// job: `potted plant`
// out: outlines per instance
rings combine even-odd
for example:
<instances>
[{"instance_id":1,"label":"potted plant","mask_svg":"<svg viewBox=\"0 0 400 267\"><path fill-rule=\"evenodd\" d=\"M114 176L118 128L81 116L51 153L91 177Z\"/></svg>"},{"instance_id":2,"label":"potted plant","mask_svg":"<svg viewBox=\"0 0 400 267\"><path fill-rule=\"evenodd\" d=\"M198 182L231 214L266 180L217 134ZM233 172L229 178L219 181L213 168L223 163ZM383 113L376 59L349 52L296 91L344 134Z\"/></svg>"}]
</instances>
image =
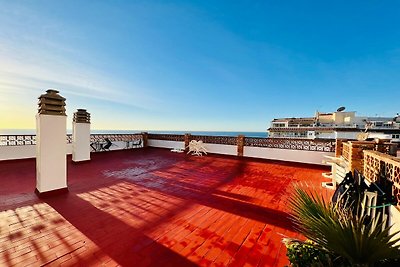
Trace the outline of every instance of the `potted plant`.
<instances>
[{"instance_id":1,"label":"potted plant","mask_svg":"<svg viewBox=\"0 0 400 267\"><path fill-rule=\"evenodd\" d=\"M399 243L400 239L396 233L389 234L390 227L385 227L380 223L378 223L378 217L366 220L365 216L360 216L356 214L346 205L334 205L328 202L317 194L309 190L305 190L297 186L290 200L292 211L292 218L296 229L308 239L308 241L290 240L286 239L285 242L288 249L288 256L292 266L365 266L400 266L399 262L395 265L390 265L400 258L400 247Z\"/></svg>"}]
</instances>

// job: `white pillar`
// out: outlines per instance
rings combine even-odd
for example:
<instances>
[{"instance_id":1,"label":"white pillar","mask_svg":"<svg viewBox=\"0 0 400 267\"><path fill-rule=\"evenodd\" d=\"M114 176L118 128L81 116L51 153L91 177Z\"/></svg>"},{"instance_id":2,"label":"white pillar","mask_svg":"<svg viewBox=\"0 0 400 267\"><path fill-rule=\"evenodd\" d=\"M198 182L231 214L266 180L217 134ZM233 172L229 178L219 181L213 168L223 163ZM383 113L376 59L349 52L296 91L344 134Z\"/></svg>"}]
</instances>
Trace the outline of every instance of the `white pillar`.
<instances>
[{"instance_id":1,"label":"white pillar","mask_svg":"<svg viewBox=\"0 0 400 267\"><path fill-rule=\"evenodd\" d=\"M85 111L87 110L82 109L78 109L78 111L74 113L73 123L73 127L72 146L73 146L72 159L75 162L90 160L90 114Z\"/></svg>"},{"instance_id":2,"label":"white pillar","mask_svg":"<svg viewBox=\"0 0 400 267\"><path fill-rule=\"evenodd\" d=\"M36 136L36 168L37 172L36 179L36 193L40 196L44 196L49 194L67 191L66 143L66 121L67 117L65 114L65 98L61 97L56 90L47 90L47 93L39 97L39 112L36 116L37 135Z\"/></svg>"}]
</instances>

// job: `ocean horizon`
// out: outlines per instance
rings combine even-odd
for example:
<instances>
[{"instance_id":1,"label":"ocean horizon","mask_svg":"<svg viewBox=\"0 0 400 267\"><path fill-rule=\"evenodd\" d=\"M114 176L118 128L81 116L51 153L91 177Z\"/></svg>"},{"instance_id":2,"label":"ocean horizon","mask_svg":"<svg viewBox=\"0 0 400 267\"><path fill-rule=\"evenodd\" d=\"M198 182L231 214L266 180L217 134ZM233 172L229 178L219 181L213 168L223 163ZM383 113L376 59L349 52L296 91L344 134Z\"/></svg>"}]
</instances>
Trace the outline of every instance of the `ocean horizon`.
<instances>
[{"instance_id":1,"label":"ocean horizon","mask_svg":"<svg viewBox=\"0 0 400 267\"><path fill-rule=\"evenodd\" d=\"M261 137L265 138L268 137L267 132L260 132L238 131L183 131L161 130L102 130L91 130L91 134L131 134L145 132L159 134L181 134L190 133L193 135L197 135L220 136L234 136L243 135L249 137ZM34 129L0 129L0 135L36 135L36 130ZM67 129L67 134L72 134L72 129Z\"/></svg>"}]
</instances>

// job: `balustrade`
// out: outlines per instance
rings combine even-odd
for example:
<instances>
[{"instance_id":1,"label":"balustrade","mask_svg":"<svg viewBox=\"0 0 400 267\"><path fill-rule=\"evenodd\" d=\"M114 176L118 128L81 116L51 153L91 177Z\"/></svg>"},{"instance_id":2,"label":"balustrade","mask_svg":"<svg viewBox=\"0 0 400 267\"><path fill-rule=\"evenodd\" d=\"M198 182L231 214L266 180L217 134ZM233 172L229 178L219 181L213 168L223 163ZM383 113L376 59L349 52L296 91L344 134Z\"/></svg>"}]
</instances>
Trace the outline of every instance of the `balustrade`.
<instances>
[{"instance_id":1,"label":"balustrade","mask_svg":"<svg viewBox=\"0 0 400 267\"><path fill-rule=\"evenodd\" d=\"M36 135L0 135L0 146L17 146L32 145L36 145ZM125 142L138 140L142 138L142 134L91 134L90 138L91 142L104 141L106 138L112 142L121 141L125 141ZM68 144L72 143L72 135L67 133L66 138L66 143Z\"/></svg>"},{"instance_id":2,"label":"balustrade","mask_svg":"<svg viewBox=\"0 0 400 267\"><path fill-rule=\"evenodd\" d=\"M244 146L273 148L282 149L300 150L322 152L335 152L335 140L327 139L318 139L314 140L306 139L298 139L276 138L264 138L248 137L244 137ZM190 140L200 140L206 143L226 145L238 145L238 137L228 136L212 136L194 135L190 135ZM162 140L184 142L185 140L185 135L159 134L149 134L148 139Z\"/></svg>"},{"instance_id":3,"label":"balustrade","mask_svg":"<svg viewBox=\"0 0 400 267\"><path fill-rule=\"evenodd\" d=\"M380 179L386 179L393 182L393 187L392 192L394 197L397 202L397 208L400 208L399 204L400 202L400 158L392 156L376 151L364 151L364 169L363 174L366 180L370 182L379 182Z\"/></svg>"},{"instance_id":4,"label":"balustrade","mask_svg":"<svg viewBox=\"0 0 400 267\"><path fill-rule=\"evenodd\" d=\"M276 138L265 138L245 137L245 146L260 147L283 149L300 150L322 152L335 152L335 140L327 139L298 139Z\"/></svg>"}]
</instances>

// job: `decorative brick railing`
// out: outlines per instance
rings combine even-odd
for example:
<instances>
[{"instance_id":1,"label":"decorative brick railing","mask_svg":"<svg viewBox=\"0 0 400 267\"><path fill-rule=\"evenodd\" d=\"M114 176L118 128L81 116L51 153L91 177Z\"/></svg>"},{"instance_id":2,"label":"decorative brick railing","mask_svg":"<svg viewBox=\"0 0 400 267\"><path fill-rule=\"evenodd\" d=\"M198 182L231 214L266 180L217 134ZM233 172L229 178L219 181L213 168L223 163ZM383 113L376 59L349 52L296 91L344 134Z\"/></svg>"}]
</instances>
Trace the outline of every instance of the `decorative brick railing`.
<instances>
[{"instance_id":1,"label":"decorative brick railing","mask_svg":"<svg viewBox=\"0 0 400 267\"><path fill-rule=\"evenodd\" d=\"M168 141L174 141L183 142L184 140L184 135L174 134L148 134L148 139L152 139Z\"/></svg>"},{"instance_id":2,"label":"decorative brick railing","mask_svg":"<svg viewBox=\"0 0 400 267\"><path fill-rule=\"evenodd\" d=\"M31 145L35 145L36 143L36 135L0 135L0 146L16 146Z\"/></svg>"},{"instance_id":3,"label":"decorative brick railing","mask_svg":"<svg viewBox=\"0 0 400 267\"><path fill-rule=\"evenodd\" d=\"M399 203L400 205L400 158L392 156L376 151L363 151L364 155L364 165L363 174L366 179L371 182L376 182L383 178L385 178L393 183L393 187L392 192L398 205L397 207L400 208Z\"/></svg>"},{"instance_id":4,"label":"decorative brick railing","mask_svg":"<svg viewBox=\"0 0 400 267\"><path fill-rule=\"evenodd\" d=\"M351 152L350 154L351 148L351 143L350 143L347 142L342 144L342 155L345 160L347 161L351 160L350 159Z\"/></svg>"},{"instance_id":5,"label":"decorative brick railing","mask_svg":"<svg viewBox=\"0 0 400 267\"><path fill-rule=\"evenodd\" d=\"M341 144L342 149L341 153L336 153L336 156L342 156L348 164L350 171L356 169L362 172L364 167L364 156L363 152L368 150L372 150L381 152L387 154L394 154L397 152L392 148L396 148L394 144L390 143L370 141L348 141Z\"/></svg>"},{"instance_id":6,"label":"decorative brick railing","mask_svg":"<svg viewBox=\"0 0 400 267\"><path fill-rule=\"evenodd\" d=\"M32 145L36 145L36 135L0 135L0 146L17 146ZM91 137L91 142L104 141L107 137L111 142L120 141L131 141L135 140L142 139L142 134L91 134L90 139ZM72 135L67 133L66 138L67 145L68 144L72 143Z\"/></svg>"},{"instance_id":7,"label":"decorative brick railing","mask_svg":"<svg viewBox=\"0 0 400 267\"><path fill-rule=\"evenodd\" d=\"M327 152L335 152L335 141L328 139L317 139L313 140L307 139L297 139L275 138L263 138L245 137L245 146L274 148L283 149L299 150Z\"/></svg>"},{"instance_id":8,"label":"decorative brick railing","mask_svg":"<svg viewBox=\"0 0 400 267\"><path fill-rule=\"evenodd\" d=\"M319 139L315 140L305 139L296 139L274 138L266 138L244 137L244 146L259 147L272 148L283 149L300 150L322 152L335 152L335 141L328 139ZM238 137L230 136L214 136L192 135L188 135L189 140L201 140L205 143L217 144L226 145L238 145ZM149 134L148 139L162 140L184 142L185 140L185 135L154 134Z\"/></svg>"},{"instance_id":9,"label":"decorative brick railing","mask_svg":"<svg viewBox=\"0 0 400 267\"><path fill-rule=\"evenodd\" d=\"M137 140L142 139L142 134L91 134L90 139L91 142L103 141L107 138L108 139L112 142L120 141L125 142Z\"/></svg>"},{"instance_id":10,"label":"decorative brick railing","mask_svg":"<svg viewBox=\"0 0 400 267\"><path fill-rule=\"evenodd\" d=\"M210 136L194 135L190 135L190 140L195 140L199 141L200 140L204 142L205 143L217 144L230 145L237 145L237 137L231 136Z\"/></svg>"}]
</instances>

